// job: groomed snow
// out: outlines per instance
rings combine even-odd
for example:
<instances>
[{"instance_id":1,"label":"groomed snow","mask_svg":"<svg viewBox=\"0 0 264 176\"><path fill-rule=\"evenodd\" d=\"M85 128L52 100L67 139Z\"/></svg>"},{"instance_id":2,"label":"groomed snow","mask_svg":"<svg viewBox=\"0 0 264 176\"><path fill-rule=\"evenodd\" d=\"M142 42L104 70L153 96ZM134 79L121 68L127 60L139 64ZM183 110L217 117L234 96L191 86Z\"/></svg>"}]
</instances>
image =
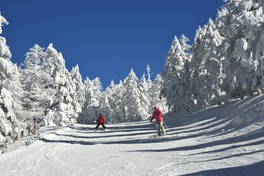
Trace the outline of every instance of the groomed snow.
<instances>
[{"instance_id":1,"label":"groomed snow","mask_svg":"<svg viewBox=\"0 0 264 176\"><path fill-rule=\"evenodd\" d=\"M0 156L0 176L7 176L88 176L135 176L146 175L153 176L200 175L207 176L211 175L216 176L222 175L227 176L261 176L264 172L264 96L256 96L242 100L234 101L220 107L215 107L194 113L181 117L174 117L166 118L166 123L169 127L168 135L164 137L150 138L155 134L154 123L147 121L113 124L107 124L109 131L93 131L94 125L83 125L77 124L73 127L46 127L41 129L41 139L35 140L32 144L19 146L19 142L13 146L13 150L7 152Z\"/></svg>"}]
</instances>

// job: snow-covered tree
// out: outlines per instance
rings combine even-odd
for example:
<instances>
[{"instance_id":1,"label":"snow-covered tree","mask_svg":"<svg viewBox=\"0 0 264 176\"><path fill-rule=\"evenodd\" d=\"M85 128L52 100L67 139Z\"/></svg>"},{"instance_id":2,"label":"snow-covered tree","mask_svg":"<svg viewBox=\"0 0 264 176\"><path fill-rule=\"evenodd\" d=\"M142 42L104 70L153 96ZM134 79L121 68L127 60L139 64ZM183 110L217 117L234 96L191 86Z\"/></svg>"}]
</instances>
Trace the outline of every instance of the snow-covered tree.
<instances>
[{"instance_id":1,"label":"snow-covered tree","mask_svg":"<svg viewBox=\"0 0 264 176\"><path fill-rule=\"evenodd\" d=\"M84 82L85 92L85 103L83 109L82 115L79 117L78 121L82 123L90 123L95 121L98 117L101 112L102 114L101 110L102 106L101 106L100 102L102 99L102 85L99 78L97 76L94 80L90 80L88 77Z\"/></svg>"},{"instance_id":2,"label":"snow-covered tree","mask_svg":"<svg viewBox=\"0 0 264 176\"><path fill-rule=\"evenodd\" d=\"M165 64L164 72L162 74L164 80L163 85L163 87L161 91L161 95L167 99L168 106L170 111L175 112L179 112L181 111L180 107L183 105L178 105L182 103L181 101L180 101L182 97L182 92L180 92L182 82L182 78L184 74L184 66L186 62L187 62L189 58L184 50L184 49L188 49L190 48L186 47L183 48L177 37L175 36L173 40L166 59Z\"/></svg>"},{"instance_id":3,"label":"snow-covered tree","mask_svg":"<svg viewBox=\"0 0 264 176\"><path fill-rule=\"evenodd\" d=\"M223 58L223 63L224 73L226 76L224 87L228 94L232 96L239 96L242 98L247 95L251 95L259 88L263 87L263 59L263 42L264 36L263 32L264 26L263 24L264 20L264 15L263 11L264 3L262 0L245 0L243 1L228 1L217 14L216 25L220 34L223 38L223 44L221 47L221 58Z\"/></svg>"},{"instance_id":4,"label":"snow-covered tree","mask_svg":"<svg viewBox=\"0 0 264 176\"><path fill-rule=\"evenodd\" d=\"M182 49L185 53L185 54L189 59L191 56L191 50L192 46L187 43L190 41L189 38L188 38L183 34L182 34L179 39L178 39L181 45Z\"/></svg>"},{"instance_id":5,"label":"snow-covered tree","mask_svg":"<svg viewBox=\"0 0 264 176\"><path fill-rule=\"evenodd\" d=\"M113 109L113 102L114 100L112 96L113 92L114 85L111 85L105 89L106 90L102 92L102 97L100 103L101 108L100 109L100 113L103 114L107 121L112 122L113 120L111 119L114 113L112 107Z\"/></svg>"},{"instance_id":6,"label":"snow-covered tree","mask_svg":"<svg viewBox=\"0 0 264 176\"><path fill-rule=\"evenodd\" d=\"M84 81L84 93L85 99L81 115L78 117L77 121L80 123L87 123L93 121L93 120L90 116L91 112L89 112L90 108L88 108L91 102L91 97L92 99L91 95L92 97L90 90L92 86L92 82L87 76L86 79ZM94 119L94 114L93 117Z\"/></svg>"},{"instance_id":7,"label":"snow-covered tree","mask_svg":"<svg viewBox=\"0 0 264 176\"><path fill-rule=\"evenodd\" d=\"M51 97L53 93L49 93L47 89L45 89L46 85L50 82L51 78L50 75L46 74L47 73L43 71L42 66L43 59L45 55L45 52L43 47L42 49L39 45L35 45L26 53L26 57L23 64L22 63L23 68L21 70L20 68L21 76L21 81L23 89L22 99L23 111L25 115L29 120L30 122L35 117L37 118L41 116L45 110L46 106L46 103L50 95Z\"/></svg>"},{"instance_id":8,"label":"snow-covered tree","mask_svg":"<svg viewBox=\"0 0 264 176\"><path fill-rule=\"evenodd\" d=\"M52 44L49 44L48 48L46 49L45 56L43 59L43 70L52 78L49 83L46 87L54 91L53 97L49 100L46 111L43 117L42 124L45 125L64 125L68 123L76 120L78 114L74 108L74 100L75 94L74 85L71 78L71 75L65 66L65 61L61 53L60 53L54 48Z\"/></svg>"},{"instance_id":9,"label":"snow-covered tree","mask_svg":"<svg viewBox=\"0 0 264 176\"><path fill-rule=\"evenodd\" d=\"M110 88L113 89L112 92L112 100L110 103L109 101L111 108L112 106L113 114L110 120L113 122L124 121L126 116L126 107L124 101L125 103L125 95L126 91L124 85L122 81L120 81L119 84L115 85L114 85L113 81Z\"/></svg>"},{"instance_id":10,"label":"snow-covered tree","mask_svg":"<svg viewBox=\"0 0 264 176\"><path fill-rule=\"evenodd\" d=\"M193 52L191 65L192 73L191 85L193 95L197 102L196 103L198 108L202 107L204 108L210 106L210 102L213 98L217 98L220 105L219 97L222 92L220 86L222 82L223 78L222 69L222 65L221 61L218 56L218 46L222 43L222 39L212 20L210 18L208 24L203 27L198 29L195 38L193 46L192 51Z\"/></svg>"},{"instance_id":11,"label":"snow-covered tree","mask_svg":"<svg viewBox=\"0 0 264 176\"><path fill-rule=\"evenodd\" d=\"M125 109L126 115L126 119L129 120L134 120L145 119L147 115L145 111L142 106L140 97L141 95L141 93L138 87L138 82L139 82L138 78L133 70L134 69L131 69L129 75L125 78L124 83L125 92L124 97Z\"/></svg>"},{"instance_id":12,"label":"snow-covered tree","mask_svg":"<svg viewBox=\"0 0 264 176\"><path fill-rule=\"evenodd\" d=\"M85 91L83 82L82 77L79 70L79 66L77 65L73 68L72 69L71 73L71 77L73 84L73 104L72 102L75 112L75 117L78 117L81 112L84 105L85 99Z\"/></svg>"},{"instance_id":13,"label":"snow-covered tree","mask_svg":"<svg viewBox=\"0 0 264 176\"><path fill-rule=\"evenodd\" d=\"M139 97L141 101L141 108L143 112L142 111L143 117L143 119L146 119L150 114L151 113L150 108L150 94L151 80L146 80L145 74L143 74L143 75L139 82L138 87L140 91L140 95L139 96L141 97Z\"/></svg>"},{"instance_id":14,"label":"snow-covered tree","mask_svg":"<svg viewBox=\"0 0 264 176\"><path fill-rule=\"evenodd\" d=\"M12 63L10 59L11 57L11 53L6 43L6 39L4 37L0 36L0 154L2 149L7 145L5 144L12 143L18 137L18 133L22 130L24 123L25 118L20 115L21 106L19 105L20 100L21 86L19 80L19 72L17 66ZM2 26L8 24L7 20L2 16L0 14L0 35L2 34Z\"/></svg>"},{"instance_id":15,"label":"snow-covered tree","mask_svg":"<svg viewBox=\"0 0 264 176\"><path fill-rule=\"evenodd\" d=\"M166 98L162 97L161 96L161 90L163 86L163 81L162 77L158 74L155 78L151 85L150 89L149 90L149 97L150 101L149 110L149 114L151 115L154 109L153 110L154 106L155 106L160 108L164 114L168 112L168 108Z\"/></svg>"},{"instance_id":16,"label":"snow-covered tree","mask_svg":"<svg viewBox=\"0 0 264 176\"><path fill-rule=\"evenodd\" d=\"M26 53L26 57L23 65L26 69L35 69L40 68L44 57L45 57L45 52L43 47L42 49L39 45L35 44L32 48L30 48L29 52Z\"/></svg>"}]
</instances>

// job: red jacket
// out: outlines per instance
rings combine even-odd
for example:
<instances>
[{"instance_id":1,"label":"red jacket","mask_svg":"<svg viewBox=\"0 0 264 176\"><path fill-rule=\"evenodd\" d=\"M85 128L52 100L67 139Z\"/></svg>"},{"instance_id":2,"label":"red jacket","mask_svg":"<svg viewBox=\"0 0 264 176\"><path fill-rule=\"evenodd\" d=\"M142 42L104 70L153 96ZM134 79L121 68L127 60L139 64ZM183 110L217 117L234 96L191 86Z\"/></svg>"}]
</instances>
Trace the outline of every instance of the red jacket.
<instances>
[{"instance_id":1,"label":"red jacket","mask_svg":"<svg viewBox=\"0 0 264 176\"><path fill-rule=\"evenodd\" d=\"M102 124L106 121L105 120L103 116L99 116L98 121L98 123Z\"/></svg>"},{"instance_id":2,"label":"red jacket","mask_svg":"<svg viewBox=\"0 0 264 176\"><path fill-rule=\"evenodd\" d=\"M164 119L163 114L160 110L161 109L156 108L152 115L152 117L151 121L154 119L156 119L156 122L160 122L163 121L163 117Z\"/></svg>"}]
</instances>

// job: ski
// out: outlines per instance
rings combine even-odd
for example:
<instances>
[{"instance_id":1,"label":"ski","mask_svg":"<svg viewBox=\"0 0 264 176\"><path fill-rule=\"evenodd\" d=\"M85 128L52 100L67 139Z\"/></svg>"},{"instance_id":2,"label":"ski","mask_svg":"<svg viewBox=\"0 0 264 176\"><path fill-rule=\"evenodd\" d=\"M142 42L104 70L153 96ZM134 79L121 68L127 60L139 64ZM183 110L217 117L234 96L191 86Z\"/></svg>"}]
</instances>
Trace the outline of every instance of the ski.
<instances>
[{"instance_id":1,"label":"ski","mask_svg":"<svg viewBox=\"0 0 264 176\"><path fill-rule=\"evenodd\" d=\"M178 136L175 134L170 134L168 135L161 136L157 135L153 135L148 137L151 138L156 138L158 139L161 138L159 139L164 138L169 138Z\"/></svg>"}]
</instances>

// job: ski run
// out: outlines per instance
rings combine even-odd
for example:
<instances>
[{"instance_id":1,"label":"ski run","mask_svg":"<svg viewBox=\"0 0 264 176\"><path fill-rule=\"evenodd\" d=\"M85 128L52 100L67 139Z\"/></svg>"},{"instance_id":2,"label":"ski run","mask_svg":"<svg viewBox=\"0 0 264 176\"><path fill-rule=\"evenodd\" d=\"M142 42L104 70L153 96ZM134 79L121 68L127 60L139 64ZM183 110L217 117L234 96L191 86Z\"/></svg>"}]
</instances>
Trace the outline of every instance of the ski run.
<instances>
[{"instance_id":1,"label":"ski run","mask_svg":"<svg viewBox=\"0 0 264 176\"><path fill-rule=\"evenodd\" d=\"M219 107L214 107L180 117L173 116L165 118L168 135L163 137L158 137L152 138L156 132L153 122L143 121L111 124L107 124L109 130L105 131L98 130L94 131L95 124L85 125L81 124L77 124L72 127L45 127L41 128L39 134L33 138L21 140L9 147L7 152L1 155L0 160L0 176L82 176L86 175L93 176L167 176L185 175L214 176L258 176L263 175L264 161L264 96L259 96L255 96L241 100L236 100Z\"/></svg>"}]
</instances>

